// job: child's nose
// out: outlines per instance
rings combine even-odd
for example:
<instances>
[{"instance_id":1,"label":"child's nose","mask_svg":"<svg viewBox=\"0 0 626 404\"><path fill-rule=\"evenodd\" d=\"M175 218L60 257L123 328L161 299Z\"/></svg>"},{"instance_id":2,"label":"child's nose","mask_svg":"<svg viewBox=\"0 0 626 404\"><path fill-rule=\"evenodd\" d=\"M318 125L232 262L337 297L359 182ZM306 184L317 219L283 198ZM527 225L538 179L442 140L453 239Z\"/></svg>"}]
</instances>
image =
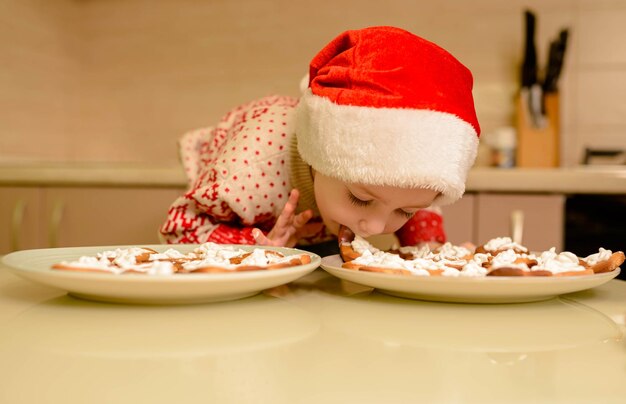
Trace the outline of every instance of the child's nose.
<instances>
[{"instance_id":1,"label":"child's nose","mask_svg":"<svg viewBox=\"0 0 626 404\"><path fill-rule=\"evenodd\" d=\"M368 235L368 236L373 235L382 234L386 226L386 222L383 218L371 217L372 218L362 219L359 224L361 232Z\"/></svg>"}]
</instances>

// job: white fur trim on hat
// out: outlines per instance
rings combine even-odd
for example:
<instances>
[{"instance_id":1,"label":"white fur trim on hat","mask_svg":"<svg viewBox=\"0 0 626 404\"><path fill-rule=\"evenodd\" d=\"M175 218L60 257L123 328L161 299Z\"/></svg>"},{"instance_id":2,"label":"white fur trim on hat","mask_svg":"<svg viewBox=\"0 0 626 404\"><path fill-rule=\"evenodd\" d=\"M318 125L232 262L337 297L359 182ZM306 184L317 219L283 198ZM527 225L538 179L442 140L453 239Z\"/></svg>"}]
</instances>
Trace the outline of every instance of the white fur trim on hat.
<instances>
[{"instance_id":1,"label":"white fur trim on hat","mask_svg":"<svg viewBox=\"0 0 626 404\"><path fill-rule=\"evenodd\" d=\"M307 72L301 79L299 85L300 93L303 94L307 91L309 84L309 79L310 75Z\"/></svg>"},{"instance_id":2,"label":"white fur trim on hat","mask_svg":"<svg viewBox=\"0 0 626 404\"><path fill-rule=\"evenodd\" d=\"M296 132L299 152L303 159L317 171L345 182L375 185L383 185L412 188L427 188L442 192L435 202L439 205L449 204L459 199L464 194L467 174L475 159L478 145L478 136L473 126L455 115L439 111L419 109L378 108L335 104L326 98L314 95L309 88L304 94L297 107Z\"/></svg>"}]
</instances>

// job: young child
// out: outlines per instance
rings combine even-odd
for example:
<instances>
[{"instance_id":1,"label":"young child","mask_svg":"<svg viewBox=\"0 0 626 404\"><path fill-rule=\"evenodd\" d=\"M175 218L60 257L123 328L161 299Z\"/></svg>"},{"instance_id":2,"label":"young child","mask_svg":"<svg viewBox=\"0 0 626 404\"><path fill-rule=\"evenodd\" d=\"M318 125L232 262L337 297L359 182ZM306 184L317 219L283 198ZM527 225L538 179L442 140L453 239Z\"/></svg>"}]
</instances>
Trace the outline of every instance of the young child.
<instances>
[{"instance_id":1,"label":"young child","mask_svg":"<svg viewBox=\"0 0 626 404\"><path fill-rule=\"evenodd\" d=\"M167 243L199 243L208 242L299 247L333 240L342 224L362 237L395 232L402 246L427 242L443 243L445 239L440 213L435 206L452 203L463 195L468 171L475 159L480 131L472 96L473 79L470 71L445 50L402 29L391 27L371 27L342 33L322 49L311 61L308 85L300 99L277 96L263 98L231 110L216 126L189 132L180 141L181 158L190 183L188 191L174 202L160 231Z\"/></svg>"}]
</instances>

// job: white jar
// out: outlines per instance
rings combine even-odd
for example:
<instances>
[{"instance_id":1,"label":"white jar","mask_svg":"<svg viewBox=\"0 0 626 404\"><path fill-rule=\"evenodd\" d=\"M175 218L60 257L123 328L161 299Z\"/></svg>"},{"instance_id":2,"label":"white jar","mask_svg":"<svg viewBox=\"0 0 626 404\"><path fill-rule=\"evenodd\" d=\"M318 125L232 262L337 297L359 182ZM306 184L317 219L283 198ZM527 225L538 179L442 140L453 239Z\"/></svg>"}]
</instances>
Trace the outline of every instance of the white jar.
<instances>
[{"instance_id":1,"label":"white jar","mask_svg":"<svg viewBox=\"0 0 626 404\"><path fill-rule=\"evenodd\" d=\"M495 130L490 138L490 141L492 149L492 160L494 166L502 168L511 168L515 166L515 157L517 141L517 134L515 128L511 127L502 127Z\"/></svg>"}]
</instances>

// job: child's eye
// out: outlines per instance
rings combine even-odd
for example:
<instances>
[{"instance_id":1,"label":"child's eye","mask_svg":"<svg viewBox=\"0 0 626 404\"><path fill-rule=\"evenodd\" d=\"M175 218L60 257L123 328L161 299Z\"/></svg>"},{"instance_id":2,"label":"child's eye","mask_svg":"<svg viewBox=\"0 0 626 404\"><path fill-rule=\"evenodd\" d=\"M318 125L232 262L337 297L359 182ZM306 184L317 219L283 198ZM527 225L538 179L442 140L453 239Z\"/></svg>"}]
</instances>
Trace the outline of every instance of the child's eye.
<instances>
[{"instance_id":1,"label":"child's eye","mask_svg":"<svg viewBox=\"0 0 626 404\"><path fill-rule=\"evenodd\" d=\"M411 219L415 214L417 212L408 212L401 209L400 209L396 211L398 214L403 216L407 218L407 219Z\"/></svg>"},{"instance_id":2,"label":"child's eye","mask_svg":"<svg viewBox=\"0 0 626 404\"><path fill-rule=\"evenodd\" d=\"M365 201L360 199L355 196L350 192L348 192L348 196L351 203L356 206L363 207L370 205L371 201Z\"/></svg>"}]
</instances>

